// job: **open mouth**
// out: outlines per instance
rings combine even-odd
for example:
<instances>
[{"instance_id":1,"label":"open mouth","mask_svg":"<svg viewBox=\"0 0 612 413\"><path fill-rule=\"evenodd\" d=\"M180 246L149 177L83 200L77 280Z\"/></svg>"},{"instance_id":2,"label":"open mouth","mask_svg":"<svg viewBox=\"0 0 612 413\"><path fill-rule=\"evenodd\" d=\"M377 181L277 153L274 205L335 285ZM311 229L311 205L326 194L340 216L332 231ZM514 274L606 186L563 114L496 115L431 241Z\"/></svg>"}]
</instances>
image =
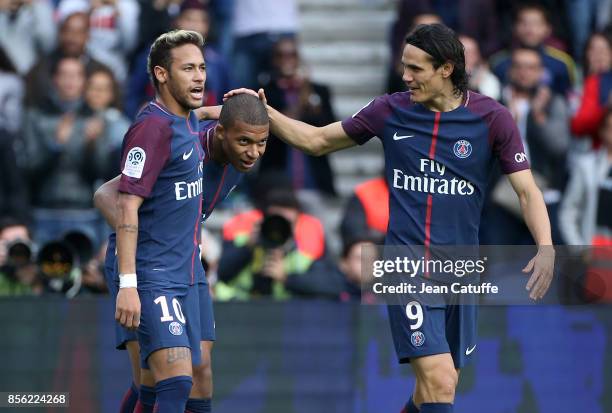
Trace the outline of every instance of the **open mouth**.
<instances>
[{"instance_id":1,"label":"open mouth","mask_svg":"<svg viewBox=\"0 0 612 413\"><path fill-rule=\"evenodd\" d=\"M190 90L190 95L193 99L202 101L201 100L203 99L203 87L195 87L191 89Z\"/></svg>"},{"instance_id":2,"label":"open mouth","mask_svg":"<svg viewBox=\"0 0 612 413\"><path fill-rule=\"evenodd\" d=\"M245 169L249 169L253 167L255 163L255 161L246 161L242 160L241 163L241 164Z\"/></svg>"}]
</instances>

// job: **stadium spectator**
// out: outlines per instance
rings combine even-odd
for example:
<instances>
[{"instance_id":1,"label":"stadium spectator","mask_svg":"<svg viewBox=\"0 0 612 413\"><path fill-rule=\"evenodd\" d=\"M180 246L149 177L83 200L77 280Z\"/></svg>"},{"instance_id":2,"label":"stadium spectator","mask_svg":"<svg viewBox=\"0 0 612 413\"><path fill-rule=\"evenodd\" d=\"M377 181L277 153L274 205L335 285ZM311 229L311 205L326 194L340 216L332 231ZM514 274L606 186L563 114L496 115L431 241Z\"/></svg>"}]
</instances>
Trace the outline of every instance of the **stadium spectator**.
<instances>
[{"instance_id":1,"label":"stadium spectator","mask_svg":"<svg viewBox=\"0 0 612 413\"><path fill-rule=\"evenodd\" d=\"M273 45L279 40L286 37L295 38L298 27L298 8L296 0L234 0L233 26L234 40L234 50L232 62L236 84L245 87L257 87L260 75L269 73Z\"/></svg>"},{"instance_id":2,"label":"stadium spectator","mask_svg":"<svg viewBox=\"0 0 612 413\"><path fill-rule=\"evenodd\" d=\"M223 228L223 245L218 271L218 281L215 287L216 299L221 300L244 300L257 297L272 297L276 299L286 299L292 296L291 285L287 282L293 275L306 273L313 263L323 257L325 252L325 241L324 232L321 222L313 216L301 212L301 207L295 195L289 187L260 183L261 187L269 187L265 194L260 193L257 208L239 214L227 221Z\"/></svg>"},{"instance_id":3,"label":"stadium spectator","mask_svg":"<svg viewBox=\"0 0 612 413\"><path fill-rule=\"evenodd\" d=\"M87 14L79 12L66 16L59 27L58 46L50 55L42 57L32 68L26 77L26 104L31 106L39 104L45 98L45 94L52 88L52 68L56 65L58 60L67 57L77 58L85 65L87 72L104 65L92 57L86 50L86 46L89 36L89 19Z\"/></svg>"},{"instance_id":4,"label":"stadium spectator","mask_svg":"<svg viewBox=\"0 0 612 413\"><path fill-rule=\"evenodd\" d=\"M139 4L136 0L60 0L57 9L57 13L60 20L65 17L77 12L89 14L89 34L87 49L91 56L111 68L119 82L123 84L127 77L127 58L137 45Z\"/></svg>"},{"instance_id":5,"label":"stadium spectator","mask_svg":"<svg viewBox=\"0 0 612 413\"><path fill-rule=\"evenodd\" d=\"M362 296L361 286L362 276L362 260L364 248L375 249L375 243L383 239L364 235L345 240L340 259L337 264L327 259L316 261L306 273L292 276L287 279L286 286L299 296L334 299L342 302L371 300L375 297Z\"/></svg>"},{"instance_id":6,"label":"stadium spectator","mask_svg":"<svg viewBox=\"0 0 612 413\"><path fill-rule=\"evenodd\" d=\"M571 50L574 57L577 61L581 61L584 57L585 47L588 43L588 39L598 12L601 7L598 3L605 3L608 1L590 0L564 0L564 3L569 24L567 26L571 39Z\"/></svg>"},{"instance_id":7,"label":"stadium spectator","mask_svg":"<svg viewBox=\"0 0 612 413\"><path fill-rule=\"evenodd\" d=\"M172 21L178 13L180 5L184 0L138 0L140 12L138 18L138 25L139 29L138 36L138 43L135 53L139 53L144 49L148 49L155 39L160 35L167 31L172 25Z\"/></svg>"},{"instance_id":8,"label":"stadium spectator","mask_svg":"<svg viewBox=\"0 0 612 413\"><path fill-rule=\"evenodd\" d=\"M272 69L270 81L264 85L269 103L288 116L314 125L321 126L336 121L331 102L331 93L328 86L311 81L308 77L300 59L297 42L292 38L284 38L274 45L272 57ZM309 156L287 145L278 138L274 137L268 142L267 155L262 159L260 168L262 172L275 171L289 177L294 191L308 191L314 194L316 198L323 194L333 196L335 193L333 172L326 156L317 157Z\"/></svg>"},{"instance_id":9,"label":"stadium spectator","mask_svg":"<svg viewBox=\"0 0 612 413\"><path fill-rule=\"evenodd\" d=\"M578 137L590 137L593 149L598 149L601 143L598 130L610 101L610 93L612 90L612 69L603 73L591 75L585 79L581 100L578 110L571 119L571 132Z\"/></svg>"},{"instance_id":10,"label":"stadium spectator","mask_svg":"<svg viewBox=\"0 0 612 413\"><path fill-rule=\"evenodd\" d=\"M24 222L14 218L6 217L0 220L0 296L31 295L39 295L43 292L43 287L39 276L38 269L33 259L32 242L28 228Z\"/></svg>"},{"instance_id":11,"label":"stadium spectator","mask_svg":"<svg viewBox=\"0 0 612 413\"><path fill-rule=\"evenodd\" d=\"M612 224L610 220L612 208L612 196L610 192L612 175L612 109L607 109L599 129L602 145L599 149L581 155L577 158L571 171L570 179L564 195L559 214L560 220L560 228L565 242L570 245L612 245Z\"/></svg>"},{"instance_id":12,"label":"stadium spectator","mask_svg":"<svg viewBox=\"0 0 612 413\"><path fill-rule=\"evenodd\" d=\"M16 136L1 129L0 130L0 218L6 216L11 216L16 217L25 222L28 222L30 218L30 211L26 181L23 176L23 172L17 161L18 159L25 160L23 156L18 157L14 147L23 142L14 138Z\"/></svg>"},{"instance_id":13,"label":"stadium spectator","mask_svg":"<svg viewBox=\"0 0 612 413\"><path fill-rule=\"evenodd\" d=\"M98 171L94 179L100 176L106 180L116 175L118 171L121 144L125 133L129 129L130 121L119 109L120 105L119 87L111 71L105 68L98 68L89 74L84 95L87 108L86 112L90 114L85 126L85 138L88 146L93 147L87 152L92 155L91 159L92 171Z\"/></svg>"},{"instance_id":14,"label":"stadium spectator","mask_svg":"<svg viewBox=\"0 0 612 413\"><path fill-rule=\"evenodd\" d=\"M490 70L487 63L482 57L479 46L475 39L466 35L460 35L459 38L464 47L465 56L466 70L469 75L469 88L472 90L490 97L496 100L500 100L501 96L501 85L498 79Z\"/></svg>"},{"instance_id":15,"label":"stadium spectator","mask_svg":"<svg viewBox=\"0 0 612 413\"><path fill-rule=\"evenodd\" d=\"M510 111L517 125L523 139L524 153L516 156L523 157L529 161L535 179L543 193L551 219L554 240L559 239L556 215L557 209L565 183L566 169L566 157L571 139L568 125L569 111L566 100L541 82L543 68L541 56L535 49L517 48L512 51L512 62L509 75L509 85L504 88L502 95L502 102ZM508 181L503 177L495 187L492 194L494 202L503 207L497 222L505 231L495 231L496 244L519 244L532 242L528 228L521 221L521 208Z\"/></svg>"},{"instance_id":16,"label":"stadium spectator","mask_svg":"<svg viewBox=\"0 0 612 413\"><path fill-rule=\"evenodd\" d=\"M25 115L24 136L26 159L24 166L28 175L34 209L34 235L37 243L44 243L71 229L78 229L87 234L97 246L101 239L100 229L101 223L98 214L92 209L93 185L96 179L103 179L103 171L95 169L101 165L106 165L110 158L111 149L109 143L92 132L89 117L90 113L83 103L83 95L86 79L84 66L81 60L73 57L66 57L58 60L53 67L53 86L49 91L48 96L36 107L29 108ZM98 156L106 157L106 161L102 160L95 163L90 160Z\"/></svg>"},{"instance_id":17,"label":"stadium spectator","mask_svg":"<svg viewBox=\"0 0 612 413\"><path fill-rule=\"evenodd\" d=\"M364 234L376 234L382 239L386 233L389 219L389 189L383 175L379 177L371 179L356 186L354 192L348 200L346 204L340 226L340 234L345 243L349 240L361 237Z\"/></svg>"},{"instance_id":18,"label":"stadium spectator","mask_svg":"<svg viewBox=\"0 0 612 413\"><path fill-rule=\"evenodd\" d=\"M14 66L1 46L0 47L0 129L13 133L17 133L21 126L23 108L24 86L22 78L17 74Z\"/></svg>"},{"instance_id":19,"label":"stadium spectator","mask_svg":"<svg viewBox=\"0 0 612 413\"><path fill-rule=\"evenodd\" d=\"M565 96L570 92L575 82L575 64L572 58L560 49L547 45L547 41L551 38L552 28L547 10L542 6L535 4L525 4L519 6L514 17L513 32L516 40L517 46L537 49L540 53L544 68L542 81L550 87L553 92ZM493 73L506 85L509 81L509 74L511 63L512 50L504 50L493 55L490 60Z\"/></svg>"},{"instance_id":20,"label":"stadium spectator","mask_svg":"<svg viewBox=\"0 0 612 413\"><path fill-rule=\"evenodd\" d=\"M40 55L45 55L51 52L55 46L56 40L56 28L53 18L53 8L50 0L13 0L0 2L0 47L4 48L7 54L20 75L25 75L37 61Z\"/></svg>"},{"instance_id":21,"label":"stadium spectator","mask_svg":"<svg viewBox=\"0 0 612 413\"><path fill-rule=\"evenodd\" d=\"M585 77L607 72L612 68L612 53L611 34L607 32L593 32L587 40L584 55L583 72Z\"/></svg>"}]
</instances>

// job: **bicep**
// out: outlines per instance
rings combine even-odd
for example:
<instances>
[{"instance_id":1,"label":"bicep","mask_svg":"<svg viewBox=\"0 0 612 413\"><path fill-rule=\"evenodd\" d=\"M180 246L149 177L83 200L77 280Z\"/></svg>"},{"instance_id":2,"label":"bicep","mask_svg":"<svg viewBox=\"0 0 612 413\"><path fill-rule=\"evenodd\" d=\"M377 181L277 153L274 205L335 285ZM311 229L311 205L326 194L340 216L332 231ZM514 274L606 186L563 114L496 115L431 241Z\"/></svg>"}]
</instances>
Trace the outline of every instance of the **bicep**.
<instances>
[{"instance_id":1,"label":"bicep","mask_svg":"<svg viewBox=\"0 0 612 413\"><path fill-rule=\"evenodd\" d=\"M351 139L344 129L341 122L339 121L320 128L320 131L322 135L323 143L323 150L321 154L325 154L350 147L354 146L358 143Z\"/></svg>"}]
</instances>

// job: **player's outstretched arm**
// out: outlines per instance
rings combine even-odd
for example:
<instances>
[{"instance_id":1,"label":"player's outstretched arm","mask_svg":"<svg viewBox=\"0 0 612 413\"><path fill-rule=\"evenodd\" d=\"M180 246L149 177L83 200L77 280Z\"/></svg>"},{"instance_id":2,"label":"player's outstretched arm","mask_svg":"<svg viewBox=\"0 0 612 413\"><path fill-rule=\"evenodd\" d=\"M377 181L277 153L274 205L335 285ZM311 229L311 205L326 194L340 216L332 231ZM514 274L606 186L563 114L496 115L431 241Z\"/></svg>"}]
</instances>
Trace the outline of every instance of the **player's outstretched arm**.
<instances>
[{"instance_id":1,"label":"player's outstretched arm","mask_svg":"<svg viewBox=\"0 0 612 413\"><path fill-rule=\"evenodd\" d=\"M356 145L357 143L348 136L342 127L341 122L337 122L321 127L316 127L294 119L289 118L267 104L267 100L263 88L256 93L252 90L243 88L230 91L223 97L225 98L242 93L256 94L266 106L270 122L270 131L275 135L288 144L305 152L310 155L319 156Z\"/></svg>"},{"instance_id":2,"label":"player's outstretched arm","mask_svg":"<svg viewBox=\"0 0 612 413\"><path fill-rule=\"evenodd\" d=\"M100 212L108 224L114 229L116 229L116 208L118 197L118 190L120 178L120 174L118 176L100 186L96 191L94 195L94 205Z\"/></svg>"},{"instance_id":3,"label":"player's outstretched arm","mask_svg":"<svg viewBox=\"0 0 612 413\"><path fill-rule=\"evenodd\" d=\"M222 106L218 105L216 106L203 106L194 110L199 120L217 120L219 119Z\"/></svg>"},{"instance_id":4,"label":"player's outstretched arm","mask_svg":"<svg viewBox=\"0 0 612 413\"><path fill-rule=\"evenodd\" d=\"M134 329L138 327L140 319L140 302L137 290L136 261L136 251L138 235L138 211L144 200L144 199L138 196L119 192L117 200L117 226L116 230L117 238L117 244L118 266L120 282L120 289L117 297L115 318L124 327Z\"/></svg>"},{"instance_id":5,"label":"player's outstretched arm","mask_svg":"<svg viewBox=\"0 0 612 413\"><path fill-rule=\"evenodd\" d=\"M530 170L523 170L507 175L519 199L524 219L538 247L538 252L522 271L526 273L533 272L526 287L530 292L530 299L541 299L546 293L551 284L554 271L555 252L552 243L550 223L545 203L541 192L535 183Z\"/></svg>"}]
</instances>

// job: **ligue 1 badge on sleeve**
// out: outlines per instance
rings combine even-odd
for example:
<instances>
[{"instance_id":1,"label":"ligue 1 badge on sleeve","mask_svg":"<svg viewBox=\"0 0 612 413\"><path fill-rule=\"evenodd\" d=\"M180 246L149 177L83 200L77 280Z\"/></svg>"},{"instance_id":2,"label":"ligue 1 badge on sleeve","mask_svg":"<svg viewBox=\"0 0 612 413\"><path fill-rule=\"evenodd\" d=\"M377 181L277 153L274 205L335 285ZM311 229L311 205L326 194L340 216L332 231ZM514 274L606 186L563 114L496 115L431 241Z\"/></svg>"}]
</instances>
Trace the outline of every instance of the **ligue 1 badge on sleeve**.
<instances>
[{"instance_id":1,"label":"ligue 1 badge on sleeve","mask_svg":"<svg viewBox=\"0 0 612 413\"><path fill-rule=\"evenodd\" d=\"M169 329L170 333L176 336L181 335L183 331L183 326L179 323L175 321L169 324Z\"/></svg>"},{"instance_id":2,"label":"ligue 1 badge on sleeve","mask_svg":"<svg viewBox=\"0 0 612 413\"><path fill-rule=\"evenodd\" d=\"M411 343L416 347L420 347L424 344L425 340L425 336L422 332L418 331L416 331L412 333L411 338Z\"/></svg>"},{"instance_id":3,"label":"ligue 1 badge on sleeve","mask_svg":"<svg viewBox=\"0 0 612 413\"><path fill-rule=\"evenodd\" d=\"M472 151L472 146L470 142L464 139L461 139L456 142L453 147L453 151L456 156L463 159L468 157L471 155Z\"/></svg>"}]
</instances>

